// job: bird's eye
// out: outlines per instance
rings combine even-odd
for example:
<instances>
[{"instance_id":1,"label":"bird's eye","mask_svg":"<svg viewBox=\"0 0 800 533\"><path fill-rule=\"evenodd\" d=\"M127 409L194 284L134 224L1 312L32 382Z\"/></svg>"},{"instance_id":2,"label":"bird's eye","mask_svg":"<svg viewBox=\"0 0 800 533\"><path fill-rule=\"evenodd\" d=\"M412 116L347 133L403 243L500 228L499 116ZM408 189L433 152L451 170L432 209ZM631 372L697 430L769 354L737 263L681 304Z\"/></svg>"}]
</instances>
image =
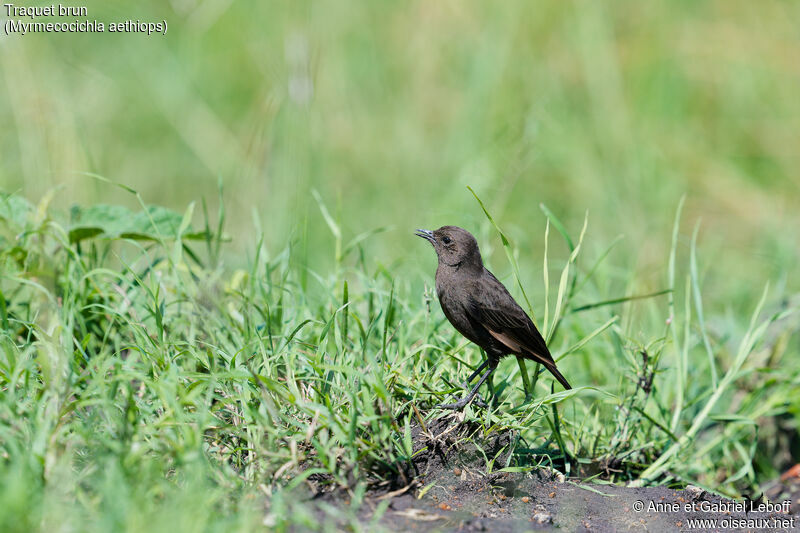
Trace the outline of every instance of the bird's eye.
<instances>
[{"instance_id":1,"label":"bird's eye","mask_svg":"<svg viewBox=\"0 0 800 533\"><path fill-rule=\"evenodd\" d=\"M448 236L444 236L442 239L442 241L446 244L450 244L452 241L450 237Z\"/></svg>"}]
</instances>

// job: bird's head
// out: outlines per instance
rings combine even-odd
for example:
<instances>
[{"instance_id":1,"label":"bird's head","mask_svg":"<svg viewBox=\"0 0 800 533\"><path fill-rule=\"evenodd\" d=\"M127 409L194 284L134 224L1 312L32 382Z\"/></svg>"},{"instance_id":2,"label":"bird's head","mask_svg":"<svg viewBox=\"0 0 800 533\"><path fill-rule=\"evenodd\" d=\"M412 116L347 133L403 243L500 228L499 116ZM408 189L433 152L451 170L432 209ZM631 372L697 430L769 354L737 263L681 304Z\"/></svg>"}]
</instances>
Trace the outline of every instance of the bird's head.
<instances>
[{"instance_id":1,"label":"bird's head","mask_svg":"<svg viewBox=\"0 0 800 533\"><path fill-rule=\"evenodd\" d=\"M465 265L482 267L483 265L480 253L476 239L468 231L456 226L444 226L434 231L424 230L417 230L415 234L429 241L433 246L437 254L440 265L446 265L452 267L460 267Z\"/></svg>"}]
</instances>

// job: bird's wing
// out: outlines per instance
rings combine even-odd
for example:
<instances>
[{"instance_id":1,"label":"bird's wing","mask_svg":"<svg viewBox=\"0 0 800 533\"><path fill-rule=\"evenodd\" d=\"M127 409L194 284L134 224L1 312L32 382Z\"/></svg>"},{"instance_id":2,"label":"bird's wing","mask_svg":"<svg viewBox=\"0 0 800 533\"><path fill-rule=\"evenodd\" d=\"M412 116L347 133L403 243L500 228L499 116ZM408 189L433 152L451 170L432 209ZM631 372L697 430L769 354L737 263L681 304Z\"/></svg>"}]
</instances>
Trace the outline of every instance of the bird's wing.
<instances>
[{"instance_id":1,"label":"bird's wing","mask_svg":"<svg viewBox=\"0 0 800 533\"><path fill-rule=\"evenodd\" d=\"M507 292L500 282L495 280L498 285L504 289L500 291L476 291L474 296L470 297L470 310L472 315L489 333L493 337L508 348L510 352L521 355L543 364L566 389L571 389L570 385L557 368L543 338L528 316ZM504 293L507 297L498 297Z\"/></svg>"},{"instance_id":2,"label":"bird's wing","mask_svg":"<svg viewBox=\"0 0 800 533\"><path fill-rule=\"evenodd\" d=\"M470 311L472 316L477 318L478 322L497 340L509 348L511 352L523 355L528 355L549 367L554 366L554 362L544 340L527 314L514 300L502 284L486 270L487 275L481 280L480 289L471 291L470 302Z\"/></svg>"},{"instance_id":3,"label":"bird's wing","mask_svg":"<svg viewBox=\"0 0 800 533\"><path fill-rule=\"evenodd\" d=\"M527 357L544 365L567 390L571 388L568 382L558 370L542 336L526 313L516 302L506 288L486 269L485 274L472 288L469 299L469 314L498 341L507 347L510 352Z\"/></svg>"}]
</instances>

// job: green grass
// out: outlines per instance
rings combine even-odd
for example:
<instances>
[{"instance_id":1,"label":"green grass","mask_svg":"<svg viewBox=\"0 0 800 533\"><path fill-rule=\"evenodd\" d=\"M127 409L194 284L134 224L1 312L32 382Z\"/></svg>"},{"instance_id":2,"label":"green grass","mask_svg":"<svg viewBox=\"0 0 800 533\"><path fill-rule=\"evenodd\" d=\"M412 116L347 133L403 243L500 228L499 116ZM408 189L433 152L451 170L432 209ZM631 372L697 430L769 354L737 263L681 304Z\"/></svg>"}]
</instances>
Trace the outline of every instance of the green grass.
<instances>
[{"instance_id":1,"label":"green grass","mask_svg":"<svg viewBox=\"0 0 800 533\"><path fill-rule=\"evenodd\" d=\"M318 520L294 493L310 481L352 489L352 509L336 510L342 521L352 520L366 484L384 479L404 479L412 451L409 425L452 391L482 356L447 324L429 290L364 259L368 236L349 248L336 220L328 215L338 267L330 272L315 271L293 261L298 242L274 252L257 239L247 269L230 269L224 264L223 221L195 216L207 230L192 231L192 213L116 217L114 208L74 209L69 217L48 207L46 198L37 207L16 196L4 196L0 205L2 320L0 367L0 523L4 531L62 528L66 530L243 530L316 524ZM543 323L558 363L576 389L552 393L549 375L533 376L534 396L525 399L518 367L511 358L499 366L494 387L500 404L490 411L468 408L466 414L486 435L513 428L520 436L506 465L487 457L487 471L550 463L577 478L624 483L694 483L731 496L758 494L760 485L776 476L777 428L768 421L796 416L800 368L796 354L797 307L767 288L748 316L699 317L699 299L708 298L696 273L704 255L691 238L688 251L679 245L683 226L677 217L666 293L638 299L636 294L604 294L602 279L614 272L613 254L581 252L588 242L544 209L572 252L560 258L549 245L543 271L562 271L543 287L548 311ZM516 262L516 246L503 237L508 257ZM132 219L146 221L134 231Z\"/></svg>"}]
</instances>

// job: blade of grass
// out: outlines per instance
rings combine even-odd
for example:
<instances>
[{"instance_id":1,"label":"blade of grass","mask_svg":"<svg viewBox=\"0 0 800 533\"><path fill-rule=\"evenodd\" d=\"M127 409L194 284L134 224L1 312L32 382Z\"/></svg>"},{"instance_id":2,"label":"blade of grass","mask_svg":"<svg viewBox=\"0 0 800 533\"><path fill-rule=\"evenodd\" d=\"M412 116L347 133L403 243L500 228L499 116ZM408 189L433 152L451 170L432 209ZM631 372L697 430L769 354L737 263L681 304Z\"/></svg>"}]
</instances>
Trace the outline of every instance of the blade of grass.
<instances>
[{"instance_id":1,"label":"blade of grass","mask_svg":"<svg viewBox=\"0 0 800 533\"><path fill-rule=\"evenodd\" d=\"M614 247L623 239L624 235L618 235L599 257L588 273L575 290L576 293L579 293L584 286L591 280L598 268L606 258Z\"/></svg>"},{"instance_id":2,"label":"blade of grass","mask_svg":"<svg viewBox=\"0 0 800 533\"><path fill-rule=\"evenodd\" d=\"M585 305L571 309L569 313L576 313L609 305L635 300L651 298L666 294L671 292L671 289L664 289L659 291L643 295L637 295L612 299Z\"/></svg>"},{"instance_id":3,"label":"blade of grass","mask_svg":"<svg viewBox=\"0 0 800 533\"><path fill-rule=\"evenodd\" d=\"M547 331L549 326L549 271L548 256L549 242L550 220L547 217L546 222L544 243L543 266L543 278L545 295L544 300L544 316L542 325L545 332Z\"/></svg>"},{"instance_id":4,"label":"blade of grass","mask_svg":"<svg viewBox=\"0 0 800 533\"><path fill-rule=\"evenodd\" d=\"M716 389L718 380L716 366L712 349L709 340L703 312L702 296L700 290L699 277L697 267L696 249L698 232L700 227L700 220L696 225L693 233L690 251L690 268L692 284L692 289L698 321L700 328L704 346L709 360L709 365L711 373L712 387Z\"/></svg>"},{"instance_id":5,"label":"blade of grass","mask_svg":"<svg viewBox=\"0 0 800 533\"><path fill-rule=\"evenodd\" d=\"M675 280L675 270L678 236L681 214L686 196L682 196L679 202L673 226L672 238L668 268L668 287L670 290L668 298L669 324L669 328L672 335L674 351L676 356L677 378L675 381L676 395L675 404L672 421L670 427L673 433L677 433L677 428L684 406L684 390L686 366L679 347L678 336L677 329L675 325L675 304L674 300Z\"/></svg>"},{"instance_id":6,"label":"blade of grass","mask_svg":"<svg viewBox=\"0 0 800 533\"><path fill-rule=\"evenodd\" d=\"M577 245L573 248L568 260L563 268L559 284L555 310L553 316L552 326L547 332L545 339L548 345L556 333L562 317L562 313L571 295L567 293L567 286L569 282L570 274L570 268L575 262L580 252L581 247L588 225L588 211L587 211Z\"/></svg>"},{"instance_id":7,"label":"blade of grass","mask_svg":"<svg viewBox=\"0 0 800 533\"><path fill-rule=\"evenodd\" d=\"M553 357L557 363L566 356L573 352L577 351L592 339L604 331L619 320L619 316L614 316L587 336L583 338L557 357Z\"/></svg>"},{"instance_id":8,"label":"blade of grass","mask_svg":"<svg viewBox=\"0 0 800 533\"><path fill-rule=\"evenodd\" d=\"M9 327L7 309L6 301L4 296L2 290L0 290L0 326L3 330L5 332L9 331Z\"/></svg>"},{"instance_id":9,"label":"blade of grass","mask_svg":"<svg viewBox=\"0 0 800 533\"><path fill-rule=\"evenodd\" d=\"M322 216L335 238L335 259L337 267L340 265L342 257L342 235L340 227L330 214L320 195L316 189L312 189L311 192L319 207Z\"/></svg>"},{"instance_id":10,"label":"blade of grass","mask_svg":"<svg viewBox=\"0 0 800 533\"><path fill-rule=\"evenodd\" d=\"M561 222L555 215L544 203L540 203L540 208L546 216L548 220L552 221L552 222L555 227L564 238L571 252L575 251L575 246L567 231L565 227Z\"/></svg>"}]
</instances>

